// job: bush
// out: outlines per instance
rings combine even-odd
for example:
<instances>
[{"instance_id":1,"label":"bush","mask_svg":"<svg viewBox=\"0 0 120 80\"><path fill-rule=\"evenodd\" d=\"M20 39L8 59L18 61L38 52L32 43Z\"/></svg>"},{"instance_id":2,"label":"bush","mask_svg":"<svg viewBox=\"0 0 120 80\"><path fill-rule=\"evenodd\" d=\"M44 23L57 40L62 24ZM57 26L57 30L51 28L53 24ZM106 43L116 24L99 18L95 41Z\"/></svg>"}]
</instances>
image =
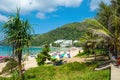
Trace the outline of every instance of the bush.
<instances>
[{"instance_id":1,"label":"bush","mask_svg":"<svg viewBox=\"0 0 120 80\"><path fill-rule=\"evenodd\" d=\"M3 67L2 73L14 71L13 70L16 66L17 68L17 61L15 61L15 60L11 58L4 68Z\"/></svg>"},{"instance_id":2,"label":"bush","mask_svg":"<svg viewBox=\"0 0 120 80\"><path fill-rule=\"evenodd\" d=\"M12 58L3 58L2 60L5 62L10 61L14 61L14 59Z\"/></svg>"},{"instance_id":3,"label":"bush","mask_svg":"<svg viewBox=\"0 0 120 80\"><path fill-rule=\"evenodd\" d=\"M43 49L42 48L42 52L38 54L36 60L38 65L43 65L45 63L46 59L50 60L51 58L51 57L48 53L50 50L50 46L49 45L45 45Z\"/></svg>"},{"instance_id":4,"label":"bush","mask_svg":"<svg viewBox=\"0 0 120 80\"><path fill-rule=\"evenodd\" d=\"M4 63L5 62L9 61L9 58L4 58L2 59Z\"/></svg>"},{"instance_id":5,"label":"bush","mask_svg":"<svg viewBox=\"0 0 120 80\"><path fill-rule=\"evenodd\" d=\"M110 71L109 69L98 71L94 71L94 69L98 63L99 62L90 62L84 63L72 62L74 63L70 63L64 64L60 66L41 66L34 68L32 68L28 70L24 73L24 77L25 79L23 80L111 80L109 79Z\"/></svg>"},{"instance_id":6,"label":"bush","mask_svg":"<svg viewBox=\"0 0 120 80\"><path fill-rule=\"evenodd\" d=\"M46 59L46 57L41 53L40 52L37 56L36 60L38 65L43 65Z\"/></svg>"}]
</instances>

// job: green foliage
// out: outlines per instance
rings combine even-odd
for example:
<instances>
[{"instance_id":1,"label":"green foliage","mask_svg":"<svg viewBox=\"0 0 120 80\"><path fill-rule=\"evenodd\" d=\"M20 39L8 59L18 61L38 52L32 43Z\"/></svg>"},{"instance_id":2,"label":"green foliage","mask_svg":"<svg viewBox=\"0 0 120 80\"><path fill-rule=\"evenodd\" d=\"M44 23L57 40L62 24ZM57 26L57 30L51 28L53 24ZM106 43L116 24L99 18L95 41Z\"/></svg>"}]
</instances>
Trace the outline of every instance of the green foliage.
<instances>
[{"instance_id":1,"label":"green foliage","mask_svg":"<svg viewBox=\"0 0 120 80\"><path fill-rule=\"evenodd\" d=\"M15 80L20 80L19 74L18 70L14 70L12 74L12 79Z\"/></svg>"},{"instance_id":2,"label":"green foliage","mask_svg":"<svg viewBox=\"0 0 120 80\"><path fill-rule=\"evenodd\" d=\"M75 63L70 63L59 66L42 66L35 68L30 69L24 73L24 76L25 80L108 80L110 79L109 74L110 74L110 70L109 69L105 70L98 71L94 71L94 69L97 65L98 64L97 62L93 62L83 63L73 62Z\"/></svg>"},{"instance_id":3,"label":"green foliage","mask_svg":"<svg viewBox=\"0 0 120 80\"><path fill-rule=\"evenodd\" d=\"M4 63L5 62L6 62L10 60L10 58L4 58L2 59Z\"/></svg>"},{"instance_id":4,"label":"green foliage","mask_svg":"<svg viewBox=\"0 0 120 80\"><path fill-rule=\"evenodd\" d=\"M83 35L85 30L84 31L85 23L69 23L71 24L67 24L63 26L49 32L41 35L33 35L32 45L40 46L41 45L52 43L57 40L60 39L73 40L77 40Z\"/></svg>"},{"instance_id":5,"label":"green foliage","mask_svg":"<svg viewBox=\"0 0 120 80\"><path fill-rule=\"evenodd\" d=\"M105 38L107 44L106 49L109 49L109 52L113 54L118 57L120 54L119 55L120 49L120 43L119 45L120 41L120 34L119 36L120 32L120 23L119 25L120 21L120 10L119 12L120 8L120 0L111 0L111 4L109 5L107 5L102 2L100 5L99 10L98 8L97 18L95 18L99 21L98 23L99 25L97 26L103 25L103 27L101 28L92 30L92 32L97 34L99 35L103 35L100 37L104 37L104 40Z\"/></svg>"},{"instance_id":6,"label":"green foliage","mask_svg":"<svg viewBox=\"0 0 120 80\"><path fill-rule=\"evenodd\" d=\"M95 54L92 54L92 50L87 51L85 47L84 50L84 52L81 52L75 56L78 57L84 57L93 56ZM96 57L97 55L108 56L108 51L104 49L96 49L94 50L96 54Z\"/></svg>"},{"instance_id":7,"label":"green foliage","mask_svg":"<svg viewBox=\"0 0 120 80\"><path fill-rule=\"evenodd\" d=\"M8 78L0 77L0 80L14 80L12 78Z\"/></svg>"},{"instance_id":8,"label":"green foliage","mask_svg":"<svg viewBox=\"0 0 120 80\"><path fill-rule=\"evenodd\" d=\"M31 26L28 21L28 20L23 21L20 17L20 9L17 9L16 14L12 16L10 16L8 20L2 27L2 29L5 34L10 46L12 47L14 51L13 50L13 55L14 55L16 56L18 60L17 59L18 63L19 75L21 79L22 80L22 68L21 64L22 56L22 52L24 47L28 47L30 45L31 35L31 29L32 31ZM15 68L16 62L8 62L9 65L6 65L10 67L6 67L2 70L6 71L13 68L14 66Z\"/></svg>"},{"instance_id":9,"label":"green foliage","mask_svg":"<svg viewBox=\"0 0 120 80\"><path fill-rule=\"evenodd\" d=\"M15 60L11 58L3 69L2 72L2 73L11 72L16 68L18 63L17 64L17 60L16 62Z\"/></svg>"},{"instance_id":10,"label":"green foliage","mask_svg":"<svg viewBox=\"0 0 120 80\"><path fill-rule=\"evenodd\" d=\"M73 46L77 47L81 47L81 43L79 42L75 42L77 43L73 43Z\"/></svg>"},{"instance_id":11,"label":"green foliage","mask_svg":"<svg viewBox=\"0 0 120 80\"><path fill-rule=\"evenodd\" d=\"M60 44L58 43L52 43L52 46L55 47L60 47Z\"/></svg>"},{"instance_id":12,"label":"green foliage","mask_svg":"<svg viewBox=\"0 0 120 80\"><path fill-rule=\"evenodd\" d=\"M82 52L78 54L77 53L76 57L89 57L87 56L91 53L83 52Z\"/></svg>"},{"instance_id":13,"label":"green foliage","mask_svg":"<svg viewBox=\"0 0 120 80\"><path fill-rule=\"evenodd\" d=\"M51 56L47 53L51 50L50 49L49 45L45 45L43 49L42 48L42 52L40 52L37 56L36 60L38 65L43 65L47 58L49 61L51 58Z\"/></svg>"},{"instance_id":14,"label":"green foliage","mask_svg":"<svg viewBox=\"0 0 120 80\"><path fill-rule=\"evenodd\" d=\"M46 59L46 56L44 54L40 53L37 55L37 56L36 60L38 65L43 65Z\"/></svg>"}]
</instances>

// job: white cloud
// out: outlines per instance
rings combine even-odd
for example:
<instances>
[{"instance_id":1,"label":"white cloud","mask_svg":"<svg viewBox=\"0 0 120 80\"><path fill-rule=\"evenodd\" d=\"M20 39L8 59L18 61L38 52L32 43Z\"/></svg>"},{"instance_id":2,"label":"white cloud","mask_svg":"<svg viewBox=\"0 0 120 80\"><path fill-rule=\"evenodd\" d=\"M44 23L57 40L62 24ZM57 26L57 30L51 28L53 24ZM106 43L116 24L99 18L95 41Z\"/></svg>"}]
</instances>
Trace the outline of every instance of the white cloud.
<instances>
[{"instance_id":1,"label":"white cloud","mask_svg":"<svg viewBox=\"0 0 120 80\"><path fill-rule=\"evenodd\" d=\"M2 11L10 13L14 12L17 8L21 8L21 12L24 13L29 13L33 11L37 11L39 13L37 14L42 13L48 13L53 12L57 10L57 8L61 6L62 7L79 7L83 0L0 0L0 11Z\"/></svg>"},{"instance_id":2,"label":"white cloud","mask_svg":"<svg viewBox=\"0 0 120 80\"><path fill-rule=\"evenodd\" d=\"M1 14L0 15L0 22L7 22L8 20L9 19L5 16Z\"/></svg>"},{"instance_id":3,"label":"white cloud","mask_svg":"<svg viewBox=\"0 0 120 80\"><path fill-rule=\"evenodd\" d=\"M47 16L43 13L39 13L41 12L37 13L36 17L41 19L45 19L46 17Z\"/></svg>"},{"instance_id":4,"label":"white cloud","mask_svg":"<svg viewBox=\"0 0 120 80\"><path fill-rule=\"evenodd\" d=\"M99 6L99 5L101 2L102 1L107 4L110 4L110 0L91 0L90 5L91 12L92 11L96 10Z\"/></svg>"}]
</instances>

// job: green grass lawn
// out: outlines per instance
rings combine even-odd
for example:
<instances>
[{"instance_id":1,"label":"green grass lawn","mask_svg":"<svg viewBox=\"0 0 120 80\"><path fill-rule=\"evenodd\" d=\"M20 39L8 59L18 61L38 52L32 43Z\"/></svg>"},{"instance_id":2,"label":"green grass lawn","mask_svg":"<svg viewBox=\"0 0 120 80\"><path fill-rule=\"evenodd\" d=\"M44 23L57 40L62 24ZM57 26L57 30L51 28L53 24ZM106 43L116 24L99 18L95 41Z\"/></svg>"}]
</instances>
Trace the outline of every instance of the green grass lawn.
<instances>
[{"instance_id":1,"label":"green grass lawn","mask_svg":"<svg viewBox=\"0 0 120 80\"><path fill-rule=\"evenodd\" d=\"M108 52L103 49L95 49L96 56L101 56L99 55L104 56L109 56L104 53ZM78 57L85 58L88 57L94 57L94 54L87 53L83 52L80 53L75 56Z\"/></svg>"},{"instance_id":2,"label":"green grass lawn","mask_svg":"<svg viewBox=\"0 0 120 80\"><path fill-rule=\"evenodd\" d=\"M35 68L33 68L25 72L24 75L25 80L109 80L110 71L109 69L105 70L98 71L94 71L95 66L96 68L97 63L93 62L86 63L82 63L74 62L75 63L70 63L59 66L42 66Z\"/></svg>"},{"instance_id":3,"label":"green grass lawn","mask_svg":"<svg viewBox=\"0 0 120 80\"><path fill-rule=\"evenodd\" d=\"M73 62L75 63L70 63L59 66L42 66L34 68L32 68L28 70L24 73L24 80L110 80L110 69L103 70L99 71L94 71L94 68L97 66L98 62L91 62L83 63ZM11 78L4 78L0 77L0 80L14 80Z\"/></svg>"}]
</instances>

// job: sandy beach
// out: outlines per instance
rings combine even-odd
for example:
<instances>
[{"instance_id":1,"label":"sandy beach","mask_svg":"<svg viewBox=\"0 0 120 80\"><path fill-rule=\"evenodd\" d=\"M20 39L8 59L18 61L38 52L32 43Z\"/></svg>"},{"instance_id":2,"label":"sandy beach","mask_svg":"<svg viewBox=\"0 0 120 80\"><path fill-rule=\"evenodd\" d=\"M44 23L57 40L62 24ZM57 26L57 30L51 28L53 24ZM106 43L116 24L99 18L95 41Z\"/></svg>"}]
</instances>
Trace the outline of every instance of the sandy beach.
<instances>
[{"instance_id":1,"label":"sandy beach","mask_svg":"<svg viewBox=\"0 0 120 80\"><path fill-rule=\"evenodd\" d=\"M5 67L6 63L0 63L0 73L4 67Z\"/></svg>"},{"instance_id":2,"label":"sandy beach","mask_svg":"<svg viewBox=\"0 0 120 80\"><path fill-rule=\"evenodd\" d=\"M71 48L69 49L71 57L72 58L65 58L64 61L65 59L68 63L71 62L77 62L75 61L80 62L84 62L85 60L84 59L76 58L75 57L79 52L81 49L77 48ZM27 70L31 68L33 68L38 66L36 61L35 57L31 57L29 55L27 60L23 62L24 66L24 69ZM5 68L6 63L0 63L0 73L2 70L4 66Z\"/></svg>"},{"instance_id":3,"label":"sandy beach","mask_svg":"<svg viewBox=\"0 0 120 80\"><path fill-rule=\"evenodd\" d=\"M28 60L27 60L23 62L24 64L25 71L26 70L28 70L30 68L37 67L38 66L36 61L35 57L32 57L28 56Z\"/></svg>"}]
</instances>

